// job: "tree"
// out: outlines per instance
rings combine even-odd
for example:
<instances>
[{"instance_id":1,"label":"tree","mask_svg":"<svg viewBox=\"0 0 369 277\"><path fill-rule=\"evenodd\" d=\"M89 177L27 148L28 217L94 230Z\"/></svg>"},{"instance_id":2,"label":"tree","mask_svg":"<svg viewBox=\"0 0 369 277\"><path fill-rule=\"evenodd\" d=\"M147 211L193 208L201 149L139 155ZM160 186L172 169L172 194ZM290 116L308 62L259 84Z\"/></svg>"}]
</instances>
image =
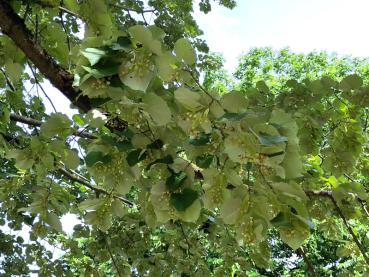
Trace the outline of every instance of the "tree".
<instances>
[{"instance_id":1,"label":"tree","mask_svg":"<svg viewBox=\"0 0 369 277\"><path fill-rule=\"evenodd\" d=\"M233 86L242 91L249 86L263 80L274 94L289 87L285 84L288 80L295 79L302 81L313 81L319 77L328 76L336 81L340 81L346 76L351 73L356 73L362 78L364 83L367 83L367 69L369 64L368 59L364 58L342 57L324 52L313 52L305 54L298 54L291 52L288 48L275 51L270 48L254 48L240 58L240 63L234 75L238 80ZM306 263L303 262L307 255L314 269L317 276L335 276L340 274L344 276L348 275L348 271L356 262L350 259L349 245L345 245L345 241L333 240L331 232L321 232L317 228L303 246L308 254L304 255L301 251L295 253L289 249L283 242L279 240L277 234L272 232L269 239L272 243L272 263L268 271L261 271L264 275L271 276L279 276L287 273L291 271L296 275L298 270L307 272ZM361 230L363 234L368 232L366 225L359 222L352 222L354 229Z\"/></svg>"},{"instance_id":2,"label":"tree","mask_svg":"<svg viewBox=\"0 0 369 277\"><path fill-rule=\"evenodd\" d=\"M340 80L327 76L314 80L288 80L285 86L275 89L260 81L226 93L209 83L203 85L199 80L207 47L196 37L201 33L191 15L192 1L148 1L148 8L140 1L124 1L72 0L10 1L0 0L1 94L0 156L2 160L0 187L0 212L2 223L14 231L30 226L30 241L1 231L1 263L5 276L26 275L33 271L42 276L159 276L248 276L256 268L268 268L272 241L268 240L270 232L278 233L282 241L303 258L311 275L315 274L304 245L310 234L320 230L345 243L355 264L346 268L353 274L366 274L369 263L366 232L367 219L367 159L366 144L368 89L359 75L350 72ZM50 114L45 112L44 101L53 98L42 86L45 79L64 94L78 111L72 117L56 111ZM77 214L80 221L71 237L63 233L60 218L67 213ZM43 241L62 248L61 257L54 257ZM45 96L41 98L28 92L31 85L38 87ZM210 10L210 1L200 1L200 9L206 13ZM232 9L234 0L218 2ZM154 25L149 25L148 14L155 16Z\"/></svg>"}]
</instances>

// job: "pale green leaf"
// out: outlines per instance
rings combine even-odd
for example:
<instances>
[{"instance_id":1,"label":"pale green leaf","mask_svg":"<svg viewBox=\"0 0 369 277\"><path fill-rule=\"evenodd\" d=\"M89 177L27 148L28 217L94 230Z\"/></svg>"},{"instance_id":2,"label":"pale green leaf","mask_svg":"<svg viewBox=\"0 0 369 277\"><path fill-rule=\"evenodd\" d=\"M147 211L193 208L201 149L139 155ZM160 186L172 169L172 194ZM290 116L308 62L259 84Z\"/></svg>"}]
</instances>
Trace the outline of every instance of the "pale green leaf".
<instances>
[{"instance_id":1,"label":"pale green leaf","mask_svg":"<svg viewBox=\"0 0 369 277\"><path fill-rule=\"evenodd\" d=\"M201 209L201 205L200 200L196 199L184 212L178 212L179 216L183 221L188 222L196 222L200 215Z\"/></svg>"},{"instance_id":2,"label":"pale green leaf","mask_svg":"<svg viewBox=\"0 0 369 277\"><path fill-rule=\"evenodd\" d=\"M156 124L159 126L167 125L168 123L172 121L171 117L172 115L171 111L168 106L165 100L164 100L159 96L153 93L149 93L143 98L143 102L146 104L145 109L150 115Z\"/></svg>"},{"instance_id":3,"label":"pale green leaf","mask_svg":"<svg viewBox=\"0 0 369 277\"><path fill-rule=\"evenodd\" d=\"M126 212L121 201L117 199L115 199L112 203L112 211L114 215L118 217L122 217L124 216Z\"/></svg>"},{"instance_id":4,"label":"pale green leaf","mask_svg":"<svg viewBox=\"0 0 369 277\"><path fill-rule=\"evenodd\" d=\"M90 63L91 67L92 66L96 64L100 61L100 59L106 56L107 56L107 52L104 50L99 49L95 48L88 48L81 50L82 55L88 59Z\"/></svg>"},{"instance_id":5,"label":"pale green leaf","mask_svg":"<svg viewBox=\"0 0 369 277\"><path fill-rule=\"evenodd\" d=\"M61 232L63 231L61 222L59 218L56 214L51 212L47 214L46 221L52 228L59 232Z\"/></svg>"},{"instance_id":6,"label":"pale green leaf","mask_svg":"<svg viewBox=\"0 0 369 277\"><path fill-rule=\"evenodd\" d=\"M197 111L203 108L203 105L199 102L201 98L201 95L197 92L195 92L183 87L177 89L174 93L175 100L180 104L187 109L191 111Z\"/></svg>"},{"instance_id":7,"label":"pale green leaf","mask_svg":"<svg viewBox=\"0 0 369 277\"><path fill-rule=\"evenodd\" d=\"M181 59L186 63L189 65L191 65L195 63L196 61L196 55L195 51L192 46L189 40L185 39L186 38L182 38L178 40L177 41L174 46L174 50L177 57Z\"/></svg>"},{"instance_id":8,"label":"pale green leaf","mask_svg":"<svg viewBox=\"0 0 369 277\"><path fill-rule=\"evenodd\" d=\"M75 169L78 167L80 163L80 159L77 152L69 149L66 149L65 152L64 162L67 168L74 170Z\"/></svg>"},{"instance_id":9,"label":"pale green leaf","mask_svg":"<svg viewBox=\"0 0 369 277\"><path fill-rule=\"evenodd\" d=\"M220 101L221 104L223 108L224 109L228 112L234 113L238 113L245 112L247 108L248 104L248 102L243 94L239 92L235 91L232 92L224 94Z\"/></svg>"},{"instance_id":10,"label":"pale green leaf","mask_svg":"<svg viewBox=\"0 0 369 277\"><path fill-rule=\"evenodd\" d=\"M71 122L67 116L59 113L54 113L48 118L46 122L41 125L41 134L42 134L47 137L51 137L57 135L62 137L66 137L72 133L71 127L70 129Z\"/></svg>"},{"instance_id":11,"label":"pale green leaf","mask_svg":"<svg viewBox=\"0 0 369 277\"><path fill-rule=\"evenodd\" d=\"M225 224L234 224L236 221L239 214L241 208L242 200L239 198L233 199L235 198L231 198L224 202L220 209L220 216Z\"/></svg>"}]
</instances>

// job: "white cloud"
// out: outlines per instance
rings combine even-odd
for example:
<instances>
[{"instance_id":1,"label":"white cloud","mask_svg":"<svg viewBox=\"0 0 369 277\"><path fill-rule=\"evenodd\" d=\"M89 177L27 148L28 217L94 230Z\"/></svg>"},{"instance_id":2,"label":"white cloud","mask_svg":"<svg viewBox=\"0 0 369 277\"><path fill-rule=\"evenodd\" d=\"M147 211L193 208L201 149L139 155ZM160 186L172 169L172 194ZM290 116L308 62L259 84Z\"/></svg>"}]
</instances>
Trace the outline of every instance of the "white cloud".
<instances>
[{"instance_id":1,"label":"white cloud","mask_svg":"<svg viewBox=\"0 0 369 277\"><path fill-rule=\"evenodd\" d=\"M195 15L200 27L205 33L204 37L207 41L212 51L223 53L227 61L225 66L229 70L233 70L237 64L237 56L253 47L270 46L274 48L290 47L295 52L307 52L315 50L324 50L344 55L369 56L369 40L367 34L367 12L369 8L369 2L364 0L321 0L281 0L277 1L263 0L251 0L245 1L239 0L238 5L233 11L213 4L213 9L207 16L196 11Z\"/></svg>"}]
</instances>

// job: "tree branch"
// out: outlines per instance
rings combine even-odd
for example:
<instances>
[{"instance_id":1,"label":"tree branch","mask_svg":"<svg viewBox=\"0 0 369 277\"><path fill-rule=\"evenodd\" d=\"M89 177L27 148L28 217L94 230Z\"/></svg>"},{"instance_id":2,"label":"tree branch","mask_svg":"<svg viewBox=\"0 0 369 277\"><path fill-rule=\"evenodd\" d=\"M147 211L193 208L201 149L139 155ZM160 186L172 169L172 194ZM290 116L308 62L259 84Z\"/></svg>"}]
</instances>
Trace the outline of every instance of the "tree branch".
<instances>
[{"instance_id":1,"label":"tree branch","mask_svg":"<svg viewBox=\"0 0 369 277\"><path fill-rule=\"evenodd\" d=\"M40 127L41 126L43 122L28 117L22 116L13 113L9 115L11 120L33 126L38 127ZM77 131L73 133L73 135L84 138L92 139L96 139L97 137L90 133L86 132L82 130L77 130Z\"/></svg>"},{"instance_id":2,"label":"tree branch","mask_svg":"<svg viewBox=\"0 0 369 277\"><path fill-rule=\"evenodd\" d=\"M40 45L36 43L33 35L27 28L22 18L17 14L14 11L7 0L0 0L0 28L2 32L10 37L13 41L25 54L39 70L51 83L54 86L62 92L72 103L85 112L89 110L91 106L88 98L84 96L79 96L79 92L75 90L72 85L74 77L59 65Z\"/></svg>"},{"instance_id":3,"label":"tree branch","mask_svg":"<svg viewBox=\"0 0 369 277\"><path fill-rule=\"evenodd\" d=\"M106 195L111 195L112 197L121 201L130 207L134 207L135 205L134 203L123 197L117 195L113 195L105 190L101 188L96 187L93 185L86 179L75 172L71 171L68 170L62 167L61 166L58 170L60 173L69 179L73 181L75 181L96 192Z\"/></svg>"},{"instance_id":4,"label":"tree branch","mask_svg":"<svg viewBox=\"0 0 369 277\"><path fill-rule=\"evenodd\" d=\"M53 109L55 112L56 113L57 111L53 102L49 96L47 94L42 86L39 82L37 78L36 73L35 71L29 63L28 64L28 65L30 69L35 80L36 85L40 88L42 92L47 99L51 105ZM37 90L37 87L36 88Z\"/></svg>"},{"instance_id":5,"label":"tree branch","mask_svg":"<svg viewBox=\"0 0 369 277\"><path fill-rule=\"evenodd\" d=\"M341 218L346 228L352 237L355 243L358 247L367 265L369 265L369 259L366 253L366 251L362 244L360 242L358 238L355 234L348 222L341 209L334 198L331 191L321 191L317 192L305 190L305 193L309 196L321 196L329 198L334 206L338 214Z\"/></svg>"},{"instance_id":6,"label":"tree branch","mask_svg":"<svg viewBox=\"0 0 369 277\"><path fill-rule=\"evenodd\" d=\"M15 87L14 86L7 75L5 71L0 67L0 72L3 74L7 84L12 91L15 91Z\"/></svg>"},{"instance_id":7,"label":"tree branch","mask_svg":"<svg viewBox=\"0 0 369 277\"><path fill-rule=\"evenodd\" d=\"M297 254L301 256L303 258L309 272L312 277L316 277L318 275L316 275L314 267L312 263L304 251L302 247L301 247L296 250Z\"/></svg>"},{"instance_id":8,"label":"tree branch","mask_svg":"<svg viewBox=\"0 0 369 277\"><path fill-rule=\"evenodd\" d=\"M82 18L79 14L75 13L74 12L69 10L66 8L62 6L57 7L59 8L59 10L68 14L77 18L82 19Z\"/></svg>"},{"instance_id":9,"label":"tree branch","mask_svg":"<svg viewBox=\"0 0 369 277\"><path fill-rule=\"evenodd\" d=\"M118 265L110 248L110 240L108 241L104 235L105 238L106 246L107 249L113 264L116 270L118 276L121 277L122 277L121 273L120 273Z\"/></svg>"},{"instance_id":10,"label":"tree branch","mask_svg":"<svg viewBox=\"0 0 369 277\"><path fill-rule=\"evenodd\" d=\"M337 212L343 221L347 229L353 238L354 241L358 247L364 259L368 266L369 266L369 259L363 246L360 242L355 234L352 229L342 211L338 205L336 201L332 195L330 198Z\"/></svg>"}]
</instances>

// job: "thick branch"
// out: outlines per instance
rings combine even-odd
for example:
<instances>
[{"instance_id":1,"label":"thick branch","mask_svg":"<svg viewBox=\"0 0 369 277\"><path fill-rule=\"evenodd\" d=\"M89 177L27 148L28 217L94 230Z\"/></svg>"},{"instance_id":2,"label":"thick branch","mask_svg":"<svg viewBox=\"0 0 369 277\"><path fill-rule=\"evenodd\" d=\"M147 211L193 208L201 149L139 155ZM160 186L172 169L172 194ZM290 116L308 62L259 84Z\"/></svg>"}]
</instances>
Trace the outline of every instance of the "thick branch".
<instances>
[{"instance_id":1,"label":"thick branch","mask_svg":"<svg viewBox=\"0 0 369 277\"><path fill-rule=\"evenodd\" d=\"M25 54L39 70L51 83L54 86L62 92L72 103L85 112L90 109L90 103L88 98L83 96L78 97L78 93L72 85L73 81L73 76L65 70L38 44L36 42L33 35L26 27L24 22L13 10L7 0L0 0L0 31L9 36L13 41Z\"/></svg>"},{"instance_id":2,"label":"thick branch","mask_svg":"<svg viewBox=\"0 0 369 277\"><path fill-rule=\"evenodd\" d=\"M22 116L15 114L11 113L13 114L10 114L10 118L11 120L33 126L38 127L40 127L41 126L43 122L28 117ZM73 133L73 135L84 138L92 139L96 139L98 137L94 136L94 135L82 130L77 130L77 131Z\"/></svg>"}]
</instances>

